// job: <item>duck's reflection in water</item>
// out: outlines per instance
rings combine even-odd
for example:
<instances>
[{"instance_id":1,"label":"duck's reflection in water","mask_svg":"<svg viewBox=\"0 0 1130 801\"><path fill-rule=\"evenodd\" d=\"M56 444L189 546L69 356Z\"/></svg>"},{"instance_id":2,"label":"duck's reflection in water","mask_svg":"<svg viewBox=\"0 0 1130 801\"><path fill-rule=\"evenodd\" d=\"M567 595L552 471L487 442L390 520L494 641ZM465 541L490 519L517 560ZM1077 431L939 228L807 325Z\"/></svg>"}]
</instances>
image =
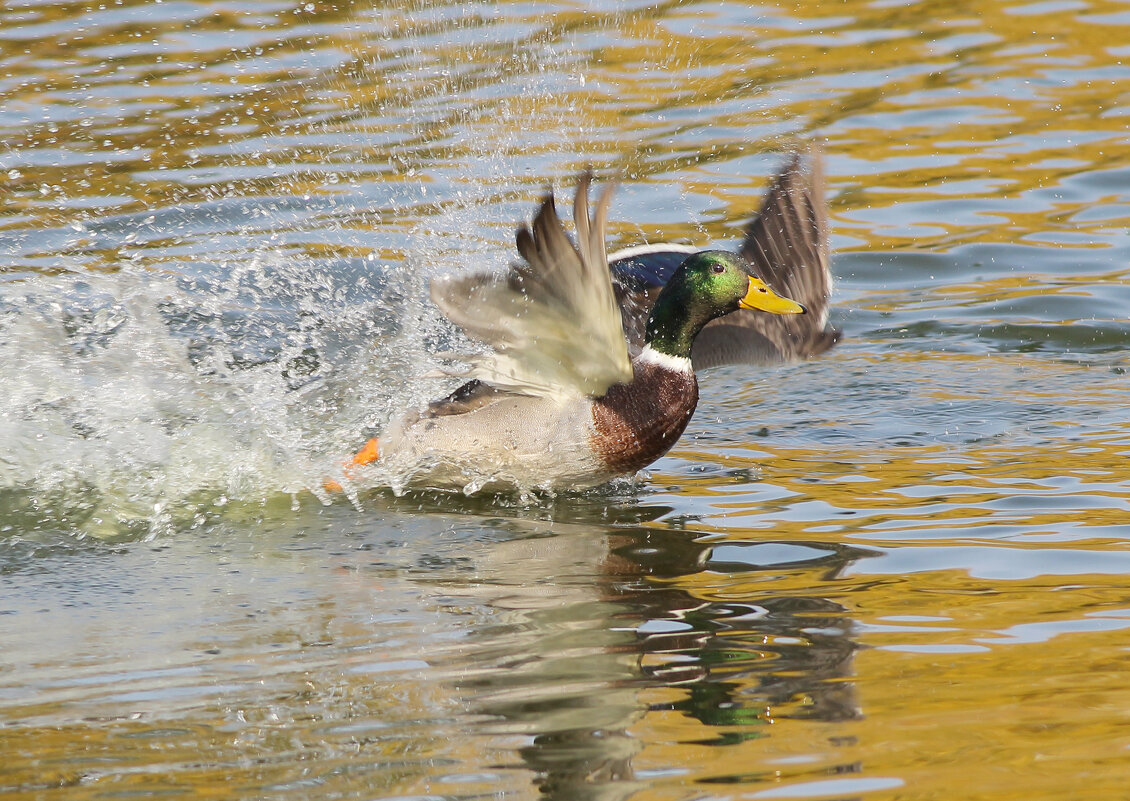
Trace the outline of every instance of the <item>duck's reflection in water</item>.
<instances>
[{"instance_id":1,"label":"duck's reflection in water","mask_svg":"<svg viewBox=\"0 0 1130 801\"><path fill-rule=\"evenodd\" d=\"M788 718L827 722L847 721L861 716L852 681L852 623L845 607L820 593L844 568L867 552L832 544L768 541L702 541L693 532L634 527L564 525L511 520L523 537L493 544L486 564L476 565L476 579L455 590L456 597L468 592L495 611L498 624L474 632L473 665L456 679L460 696L485 718L480 733L515 737L519 761L497 767L533 770L542 797L560 799L625 799L657 775L653 756L641 771L639 753L649 745L678 742L725 747L768 736L771 722ZM670 765L666 770L692 772L702 767ZM857 769L846 763L830 767L839 774Z\"/></svg>"}]
</instances>

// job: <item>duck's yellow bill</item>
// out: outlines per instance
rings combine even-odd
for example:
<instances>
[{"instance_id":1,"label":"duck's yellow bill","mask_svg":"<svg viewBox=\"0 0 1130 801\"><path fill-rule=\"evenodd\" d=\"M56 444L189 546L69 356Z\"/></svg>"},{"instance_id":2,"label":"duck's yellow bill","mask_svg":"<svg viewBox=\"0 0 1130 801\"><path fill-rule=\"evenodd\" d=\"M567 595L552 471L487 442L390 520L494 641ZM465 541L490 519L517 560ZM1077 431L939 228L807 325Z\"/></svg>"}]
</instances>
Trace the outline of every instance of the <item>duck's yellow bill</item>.
<instances>
[{"instance_id":1,"label":"duck's yellow bill","mask_svg":"<svg viewBox=\"0 0 1130 801\"><path fill-rule=\"evenodd\" d=\"M766 284L759 279L750 277L747 294L739 302L739 306L746 309L757 310L778 314L804 314L808 311L804 306L792 300L774 293Z\"/></svg>"}]
</instances>

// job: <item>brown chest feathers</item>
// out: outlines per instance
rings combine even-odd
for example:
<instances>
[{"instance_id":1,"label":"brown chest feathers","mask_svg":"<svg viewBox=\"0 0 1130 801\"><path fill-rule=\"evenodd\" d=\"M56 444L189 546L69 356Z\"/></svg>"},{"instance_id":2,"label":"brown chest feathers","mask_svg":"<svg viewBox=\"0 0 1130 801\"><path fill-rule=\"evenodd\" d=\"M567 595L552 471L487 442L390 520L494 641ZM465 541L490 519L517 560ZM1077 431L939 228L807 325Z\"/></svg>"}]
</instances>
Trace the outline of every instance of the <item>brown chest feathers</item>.
<instances>
[{"instance_id":1,"label":"brown chest feathers","mask_svg":"<svg viewBox=\"0 0 1130 801\"><path fill-rule=\"evenodd\" d=\"M594 452L601 458L610 470L619 473L632 473L643 468L667 452L681 436L695 409L698 398L697 382L693 373L674 371L646 361L637 361L634 366L636 378L632 383L614 386L601 398L595 401L592 410L595 432L592 444Z\"/></svg>"}]
</instances>

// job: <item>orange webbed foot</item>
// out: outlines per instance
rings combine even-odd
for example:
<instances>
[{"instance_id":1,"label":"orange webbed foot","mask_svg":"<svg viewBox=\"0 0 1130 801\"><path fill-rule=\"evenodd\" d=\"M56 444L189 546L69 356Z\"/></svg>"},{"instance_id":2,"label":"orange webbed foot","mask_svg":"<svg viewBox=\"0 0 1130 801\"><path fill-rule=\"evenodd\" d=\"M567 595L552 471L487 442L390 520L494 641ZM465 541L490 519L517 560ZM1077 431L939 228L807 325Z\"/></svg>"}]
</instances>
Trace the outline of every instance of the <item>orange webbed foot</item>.
<instances>
[{"instance_id":1,"label":"orange webbed foot","mask_svg":"<svg viewBox=\"0 0 1130 801\"><path fill-rule=\"evenodd\" d=\"M362 466L370 464L379 460L379 438L371 438L365 444L352 458L345 466L344 473L347 478L352 478L350 467L355 465ZM343 492L343 487L339 482L328 478L323 481L323 488L329 492Z\"/></svg>"},{"instance_id":2,"label":"orange webbed foot","mask_svg":"<svg viewBox=\"0 0 1130 801\"><path fill-rule=\"evenodd\" d=\"M368 440L361 450L356 453L352 459L352 463L358 465L366 465L378 460L380 455L379 448L379 439L374 437Z\"/></svg>"}]
</instances>

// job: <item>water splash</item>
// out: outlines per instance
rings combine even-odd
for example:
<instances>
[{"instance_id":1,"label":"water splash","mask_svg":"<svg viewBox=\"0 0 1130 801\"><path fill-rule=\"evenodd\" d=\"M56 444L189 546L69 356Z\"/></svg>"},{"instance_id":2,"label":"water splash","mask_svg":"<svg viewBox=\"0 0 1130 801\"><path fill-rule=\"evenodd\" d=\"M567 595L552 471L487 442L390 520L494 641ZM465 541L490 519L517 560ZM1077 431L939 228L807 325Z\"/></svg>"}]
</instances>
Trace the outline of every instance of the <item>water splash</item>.
<instances>
[{"instance_id":1,"label":"water splash","mask_svg":"<svg viewBox=\"0 0 1130 801\"><path fill-rule=\"evenodd\" d=\"M4 285L0 310L0 360L7 382L0 400L0 491L6 504L43 517L35 529L62 527L90 535L154 534L170 525L205 516L234 499L266 499L281 492L297 496L319 484L328 469L368 430L431 388L408 381L428 360L429 342L444 336L444 327L421 300L426 275L405 264L393 265L362 259L300 264L260 253L243 263L202 266L181 274L131 269L108 275L67 273Z\"/></svg>"}]
</instances>

